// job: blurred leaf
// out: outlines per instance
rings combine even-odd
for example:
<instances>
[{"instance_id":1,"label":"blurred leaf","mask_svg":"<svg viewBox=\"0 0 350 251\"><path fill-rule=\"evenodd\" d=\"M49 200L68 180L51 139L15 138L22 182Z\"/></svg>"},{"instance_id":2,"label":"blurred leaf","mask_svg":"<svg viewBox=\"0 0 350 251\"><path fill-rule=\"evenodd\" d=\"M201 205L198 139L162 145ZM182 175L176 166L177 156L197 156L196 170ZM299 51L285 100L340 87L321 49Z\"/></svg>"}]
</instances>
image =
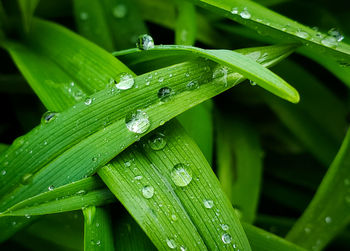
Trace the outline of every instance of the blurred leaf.
<instances>
[{"instance_id":1,"label":"blurred leaf","mask_svg":"<svg viewBox=\"0 0 350 251\"><path fill-rule=\"evenodd\" d=\"M33 15L36 8L39 2L39 0L17 0L22 16L22 19L25 30L26 31L28 32L30 28L32 20Z\"/></svg>"},{"instance_id":2,"label":"blurred leaf","mask_svg":"<svg viewBox=\"0 0 350 251\"><path fill-rule=\"evenodd\" d=\"M177 0L177 6L178 14L175 31L175 44L182 45L193 45L195 41L196 35L197 24L196 23L196 13L195 6L192 4L186 1L182 0Z\"/></svg>"}]
</instances>

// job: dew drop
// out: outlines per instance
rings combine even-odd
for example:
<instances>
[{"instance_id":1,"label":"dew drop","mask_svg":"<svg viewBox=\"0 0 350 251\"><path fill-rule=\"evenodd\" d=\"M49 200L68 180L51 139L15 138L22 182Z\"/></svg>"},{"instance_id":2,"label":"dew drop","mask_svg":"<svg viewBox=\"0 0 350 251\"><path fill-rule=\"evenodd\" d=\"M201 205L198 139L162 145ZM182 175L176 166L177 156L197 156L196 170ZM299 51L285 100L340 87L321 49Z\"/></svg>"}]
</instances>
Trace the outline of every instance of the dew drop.
<instances>
[{"instance_id":1,"label":"dew drop","mask_svg":"<svg viewBox=\"0 0 350 251\"><path fill-rule=\"evenodd\" d=\"M194 90L199 88L199 84L198 81L194 80L192 81L190 81L186 86L187 90Z\"/></svg>"},{"instance_id":2,"label":"dew drop","mask_svg":"<svg viewBox=\"0 0 350 251\"><path fill-rule=\"evenodd\" d=\"M112 15L116 18L121 19L119 18L124 18L126 16L127 12L127 7L123 4L119 4L115 6L112 10Z\"/></svg>"},{"instance_id":3,"label":"dew drop","mask_svg":"<svg viewBox=\"0 0 350 251\"><path fill-rule=\"evenodd\" d=\"M311 232L311 229L307 227L305 227L304 230L304 232L308 234L309 233Z\"/></svg>"},{"instance_id":4,"label":"dew drop","mask_svg":"<svg viewBox=\"0 0 350 251\"><path fill-rule=\"evenodd\" d=\"M336 47L338 43L336 39L337 38L335 38L331 36L328 36L323 39L321 41L322 44L328 47L334 48Z\"/></svg>"},{"instance_id":5,"label":"dew drop","mask_svg":"<svg viewBox=\"0 0 350 251\"><path fill-rule=\"evenodd\" d=\"M88 13L86 12L81 12L79 16L81 20L86 21L89 17Z\"/></svg>"},{"instance_id":6,"label":"dew drop","mask_svg":"<svg viewBox=\"0 0 350 251\"><path fill-rule=\"evenodd\" d=\"M55 186L54 188L54 185L52 185L48 187L49 192L50 191L54 190Z\"/></svg>"},{"instance_id":7,"label":"dew drop","mask_svg":"<svg viewBox=\"0 0 350 251\"><path fill-rule=\"evenodd\" d=\"M46 112L42 115L41 122L46 124L47 123L51 122L52 121L56 118L57 114L56 112L46 111L48 112Z\"/></svg>"},{"instance_id":8,"label":"dew drop","mask_svg":"<svg viewBox=\"0 0 350 251\"><path fill-rule=\"evenodd\" d=\"M75 193L78 195L82 196L87 194L87 191L82 189L83 190L79 190L78 192Z\"/></svg>"},{"instance_id":9,"label":"dew drop","mask_svg":"<svg viewBox=\"0 0 350 251\"><path fill-rule=\"evenodd\" d=\"M140 134L145 132L149 129L150 125L149 117L148 117L147 113L141 110L137 110L137 111L127 114L125 120L126 126L129 131Z\"/></svg>"},{"instance_id":10,"label":"dew drop","mask_svg":"<svg viewBox=\"0 0 350 251\"><path fill-rule=\"evenodd\" d=\"M336 41L340 42L341 41L345 38L344 37L340 32L340 31L335 28L333 28L329 30L328 33L328 34L336 39Z\"/></svg>"},{"instance_id":11,"label":"dew drop","mask_svg":"<svg viewBox=\"0 0 350 251\"><path fill-rule=\"evenodd\" d=\"M140 180L144 177L140 175L136 176L133 178L136 180Z\"/></svg>"},{"instance_id":12,"label":"dew drop","mask_svg":"<svg viewBox=\"0 0 350 251\"><path fill-rule=\"evenodd\" d=\"M92 99L90 98L86 98L84 102L86 106L87 105L90 105L92 103Z\"/></svg>"},{"instance_id":13,"label":"dew drop","mask_svg":"<svg viewBox=\"0 0 350 251\"><path fill-rule=\"evenodd\" d=\"M176 186L184 187L188 185L191 182L192 178L192 170L187 166L181 163L179 163L174 166L171 172L171 178L173 182L174 182Z\"/></svg>"},{"instance_id":14,"label":"dew drop","mask_svg":"<svg viewBox=\"0 0 350 251\"><path fill-rule=\"evenodd\" d=\"M159 132L154 134L149 138L148 142L151 149L155 150L159 150L163 149L166 145L165 135Z\"/></svg>"},{"instance_id":15,"label":"dew drop","mask_svg":"<svg viewBox=\"0 0 350 251\"><path fill-rule=\"evenodd\" d=\"M299 36L298 37L306 39L310 37L310 36L307 32L300 30L298 30L295 34L297 35L295 36Z\"/></svg>"},{"instance_id":16,"label":"dew drop","mask_svg":"<svg viewBox=\"0 0 350 251\"><path fill-rule=\"evenodd\" d=\"M1 173L2 176L5 176L7 172L6 170L2 170Z\"/></svg>"},{"instance_id":17,"label":"dew drop","mask_svg":"<svg viewBox=\"0 0 350 251\"><path fill-rule=\"evenodd\" d=\"M223 230L225 231L229 230L229 226L226 224L222 224L220 225L222 229Z\"/></svg>"},{"instance_id":18,"label":"dew drop","mask_svg":"<svg viewBox=\"0 0 350 251\"><path fill-rule=\"evenodd\" d=\"M250 85L252 86L256 86L257 84L255 81L249 80Z\"/></svg>"},{"instance_id":19,"label":"dew drop","mask_svg":"<svg viewBox=\"0 0 350 251\"><path fill-rule=\"evenodd\" d=\"M136 45L137 47L138 48L142 50L148 50L154 48L154 42L153 38L149 35L147 34L143 34L138 37Z\"/></svg>"},{"instance_id":20,"label":"dew drop","mask_svg":"<svg viewBox=\"0 0 350 251\"><path fill-rule=\"evenodd\" d=\"M173 221L177 221L178 218L177 217L175 214L172 214L171 217Z\"/></svg>"},{"instance_id":21,"label":"dew drop","mask_svg":"<svg viewBox=\"0 0 350 251\"><path fill-rule=\"evenodd\" d=\"M29 184L32 180L33 176L31 173L26 173L28 174L24 174L21 179L21 183L24 185L25 185Z\"/></svg>"},{"instance_id":22,"label":"dew drop","mask_svg":"<svg viewBox=\"0 0 350 251\"><path fill-rule=\"evenodd\" d=\"M101 245L101 241L99 240L97 240L96 243L97 246L100 246Z\"/></svg>"},{"instance_id":23,"label":"dew drop","mask_svg":"<svg viewBox=\"0 0 350 251\"><path fill-rule=\"evenodd\" d=\"M236 7L232 8L231 13L235 15L236 14L238 14L238 9L239 8Z\"/></svg>"},{"instance_id":24,"label":"dew drop","mask_svg":"<svg viewBox=\"0 0 350 251\"><path fill-rule=\"evenodd\" d=\"M186 251L188 249L184 246L180 246L180 251Z\"/></svg>"},{"instance_id":25,"label":"dew drop","mask_svg":"<svg viewBox=\"0 0 350 251\"><path fill-rule=\"evenodd\" d=\"M96 156L92 158L92 161L95 162L98 160L98 156L97 158Z\"/></svg>"},{"instance_id":26,"label":"dew drop","mask_svg":"<svg viewBox=\"0 0 350 251\"><path fill-rule=\"evenodd\" d=\"M174 240L172 239L167 239L166 242L169 248L171 249L175 249L177 246Z\"/></svg>"},{"instance_id":27,"label":"dew drop","mask_svg":"<svg viewBox=\"0 0 350 251\"><path fill-rule=\"evenodd\" d=\"M170 100L171 100L175 93L171 88L167 87L164 87L160 89L159 90L157 95L161 102L166 102Z\"/></svg>"},{"instance_id":28,"label":"dew drop","mask_svg":"<svg viewBox=\"0 0 350 251\"><path fill-rule=\"evenodd\" d=\"M229 233L224 233L221 237L222 240L224 244L228 244L232 242L232 238L231 235L227 234Z\"/></svg>"},{"instance_id":29,"label":"dew drop","mask_svg":"<svg viewBox=\"0 0 350 251\"><path fill-rule=\"evenodd\" d=\"M30 219L31 217L31 215L27 214L23 215L26 217L24 218Z\"/></svg>"},{"instance_id":30,"label":"dew drop","mask_svg":"<svg viewBox=\"0 0 350 251\"><path fill-rule=\"evenodd\" d=\"M129 88L133 87L135 81L132 75L128 73L122 73L117 77L116 81L116 85L115 85L117 89L124 90L131 89Z\"/></svg>"},{"instance_id":31,"label":"dew drop","mask_svg":"<svg viewBox=\"0 0 350 251\"><path fill-rule=\"evenodd\" d=\"M220 79L224 84L225 87L227 84L228 68L225 66L218 66L214 69L213 73L212 78L220 78Z\"/></svg>"},{"instance_id":32,"label":"dew drop","mask_svg":"<svg viewBox=\"0 0 350 251\"><path fill-rule=\"evenodd\" d=\"M205 207L205 208L210 209L213 207L214 203L212 200L204 200L203 203Z\"/></svg>"},{"instance_id":33,"label":"dew drop","mask_svg":"<svg viewBox=\"0 0 350 251\"><path fill-rule=\"evenodd\" d=\"M124 161L124 166L126 167L130 167L131 165L130 161L126 161L125 163Z\"/></svg>"},{"instance_id":34,"label":"dew drop","mask_svg":"<svg viewBox=\"0 0 350 251\"><path fill-rule=\"evenodd\" d=\"M154 188L151 186L149 185L147 185L143 187L142 190L142 194L144 198L149 199L153 197L154 193Z\"/></svg>"},{"instance_id":35,"label":"dew drop","mask_svg":"<svg viewBox=\"0 0 350 251\"><path fill-rule=\"evenodd\" d=\"M329 224L332 222L332 218L328 216L326 218L325 216L325 221L328 225Z\"/></svg>"},{"instance_id":36,"label":"dew drop","mask_svg":"<svg viewBox=\"0 0 350 251\"><path fill-rule=\"evenodd\" d=\"M251 17L251 15L249 11L245 8L240 14L240 16L244 19L250 19Z\"/></svg>"}]
</instances>

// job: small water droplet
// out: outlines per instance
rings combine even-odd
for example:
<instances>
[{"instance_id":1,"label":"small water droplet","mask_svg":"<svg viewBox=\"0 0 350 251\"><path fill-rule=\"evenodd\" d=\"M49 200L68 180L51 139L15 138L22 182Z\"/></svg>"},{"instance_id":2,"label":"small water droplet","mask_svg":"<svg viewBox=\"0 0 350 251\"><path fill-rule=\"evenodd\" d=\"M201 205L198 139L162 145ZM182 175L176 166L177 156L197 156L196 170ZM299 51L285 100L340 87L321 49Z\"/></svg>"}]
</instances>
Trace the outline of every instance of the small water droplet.
<instances>
[{"instance_id":1,"label":"small water droplet","mask_svg":"<svg viewBox=\"0 0 350 251\"><path fill-rule=\"evenodd\" d=\"M48 187L49 192L50 191L54 190L55 186L54 188L54 185L52 185Z\"/></svg>"},{"instance_id":2,"label":"small water droplet","mask_svg":"<svg viewBox=\"0 0 350 251\"><path fill-rule=\"evenodd\" d=\"M131 166L131 162L129 161L125 161L124 164L125 167L130 167Z\"/></svg>"},{"instance_id":3,"label":"small water droplet","mask_svg":"<svg viewBox=\"0 0 350 251\"><path fill-rule=\"evenodd\" d=\"M116 79L116 85L115 85L117 89L124 90L131 89L129 88L133 87L135 81L132 75L128 73L121 73Z\"/></svg>"},{"instance_id":4,"label":"small water droplet","mask_svg":"<svg viewBox=\"0 0 350 251\"><path fill-rule=\"evenodd\" d=\"M338 44L337 40L335 40L337 39L331 36L326 36L328 37L323 38L321 41L322 44L328 47L335 48Z\"/></svg>"},{"instance_id":5,"label":"small water droplet","mask_svg":"<svg viewBox=\"0 0 350 251\"><path fill-rule=\"evenodd\" d=\"M137 47L138 48L142 50L148 50L154 48L154 42L153 38L149 35L147 34L143 34L138 37L136 45Z\"/></svg>"},{"instance_id":6,"label":"small water droplet","mask_svg":"<svg viewBox=\"0 0 350 251\"><path fill-rule=\"evenodd\" d=\"M180 251L186 251L188 249L184 246L180 246Z\"/></svg>"},{"instance_id":7,"label":"small water droplet","mask_svg":"<svg viewBox=\"0 0 350 251\"><path fill-rule=\"evenodd\" d=\"M127 129L132 132L140 134L145 132L149 129L150 125L149 117L148 117L147 113L141 110L137 110L136 112L133 112L126 115L125 121Z\"/></svg>"},{"instance_id":8,"label":"small water droplet","mask_svg":"<svg viewBox=\"0 0 350 251\"><path fill-rule=\"evenodd\" d=\"M221 226L222 230L226 231L229 230L229 226L226 224L221 224Z\"/></svg>"},{"instance_id":9,"label":"small water droplet","mask_svg":"<svg viewBox=\"0 0 350 251\"><path fill-rule=\"evenodd\" d=\"M326 218L325 216L325 221L328 225L329 224L332 222L332 218L328 216Z\"/></svg>"},{"instance_id":10,"label":"small water droplet","mask_svg":"<svg viewBox=\"0 0 350 251\"><path fill-rule=\"evenodd\" d=\"M82 196L87 194L87 191L83 189L81 191L80 189L77 193L76 191L76 194Z\"/></svg>"},{"instance_id":11,"label":"small water droplet","mask_svg":"<svg viewBox=\"0 0 350 251\"><path fill-rule=\"evenodd\" d=\"M227 86L227 80L228 72L228 68L225 66L218 65L214 70L213 73L212 78L219 78L224 84L224 86Z\"/></svg>"},{"instance_id":12,"label":"small water droplet","mask_svg":"<svg viewBox=\"0 0 350 251\"><path fill-rule=\"evenodd\" d=\"M238 14L238 9L239 8L236 7L232 8L231 13L235 15L236 14Z\"/></svg>"},{"instance_id":13,"label":"small water droplet","mask_svg":"<svg viewBox=\"0 0 350 251\"><path fill-rule=\"evenodd\" d=\"M24 218L30 219L31 217L31 215L27 214L23 215L26 217Z\"/></svg>"},{"instance_id":14,"label":"small water droplet","mask_svg":"<svg viewBox=\"0 0 350 251\"><path fill-rule=\"evenodd\" d=\"M311 229L307 227L304 228L305 233L307 233L307 234L311 232Z\"/></svg>"},{"instance_id":15,"label":"small water droplet","mask_svg":"<svg viewBox=\"0 0 350 251\"><path fill-rule=\"evenodd\" d=\"M165 135L161 133L157 132L158 133L154 133L149 139L148 142L151 149L155 150L159 150L163 149L166 145L167 141L166 143Z\"/></svg>"},{"instance_id":16,"label":"small water droplet","mask_svg":"<svg viewBox=\"0 0 350 251\"><path fill-rule=\"evenodd\" d=\"M84 102L86 106L87 105L90 105L92 103L92 99L90 98L86 98Z\"/></svg>"},{"instance_id":17,"label":"small water droplet","mask_svg":"<svg viewBox=\"0 0 350 251\"><path fill-rule=\"evenodd\" d=\"M344 37L340 32L340 31L335 28L331 28L328 32L328 34L336 39L336 41L340 42L341 41L345 38Z\"/></svg>"},{"instance_id":18,"label":"small water droplet","mask_svg":"<svg viewBox=\"0 0 350 251\"><path fill-rule=\"evenodd\" d=\"M98 159L98 157L94 156L92 159L93 162L96 162Z\"/></svg>"},{"instance_id":19,"label":"small water droplet","mask_svg":"<svg viewBox=\"0 0 350 251\"><path fill-rule=\"evenodd\" d=\"M153 197L154 193L154 188L151 186L149 185L147 185L143 187L142 190L142 194L144 198L149 199Z\"/></svg>"},{"instance_id":20,"label":"small water droplet","mask_svg":"<svg viewBox=\"0 0 350 251\"><path fill-rule=\"evenodd\" d=\"M115 6L112 10L112 15L116 18L124 18L126 16L127 12L127 7L123 4L119 4Z\"/></svg>"},{"instance_id":21,"label":"small water droplet","mask_svg":"<svg viewBox=\"0 0 350 251\"><path fill-rule=\"evenodd\" d=\"M100 246L101 245L101 241L99 240L97 240L96 243L97 246Z\"/></svg>"},{"instance_id":22,"label":"small water droplet","mask_svg":"<svg viewBox=\"0 0 350 251\"><path fill-rule=\"evenodd\" d=\"M244 19L250 19L251 18L251 14L250 13L247 9L248 8L244 8L244 9L240 14L240 16Z\"/></svg>"},{"instance_id":23,"label":"small water droplet","mask_svg":"<svg viewBox=\"0 0 350 251\"><path fill-rule=\"evenodd\" d=\"M6 170L2 170L1 173L2 176L5 176L7 172Z\"/></svg>"},{"instance_id":24,"label":"small water droplet","mask_svg":"<svg viewBox=\"0 0 350 251\"><path fill-rule=\"evenodd\" d=\"M249 80L250 85L255 86L258 84L254 81L250 80Z\"/></svg>"},{"instance_id":25,"label":"small water droplet","mask_svg":"<svg viewBox=\"0 0 350 251\"><path fill-rule=\"evenodd\" d=\"M221 237L222 240L224 244L228 244L232 242L232 238L230 234L226 233L224 233Z\"/></svg>"},{"instance_id":26,"label":"small water droplet","mask_svg":"<svg viewBox=\"0 0 350 251\"><path fill-rule=\"evenodd\" d=\"M86 12L81 12L79 15L80 19L84 21L86 21L89 17L88 13Z\"/></svg>"},{"instance_id":27,"label":"small water droplet","mask_svg":"<svg viewBox=\"0 0 350 251\"><path fill-rule=\"evenodd\" d=\"M175 93L171 88L167 87L164 87L160 89L159 90L157 95L161 102L166 102L172 99L172 98L175 94Z\"/></svg>"},{"instance_id":28,"label":"small water droplet","mask_svg":"<svg viewBox=\"0 0 350 251\"><path fill-rule=\"evenodd\" d=\"M172 214L171 217L173 221L177 221L178 218L177 217L175 214Z\"/></svg>"},{"instance_id":29,"label":"small water droplet","mask_svg":"<svg viewBox=\"0 0 350 251\"><path fill-rule=\"evenodd\" d=\"M198 81L194 80L192 81L190 81L186 86L187 90L194 90L199 88L199 84Z\"/></svg>"},{"instance_id":30,"label":"small water droplet","mask_svg":"<svg viewBox=\"0 0 350 251\"><path fill-rule=\"evenodd\" d=\"M203 203L205 207L205 208L210 209L213 207L214 203L212 200L204 200Z\"/></svg>"},{"instance_id":31,"label":"small water droplet","mask_svg":"<svg viewBox=\"0 0 350 251\"><path fill-rule=\"evenodd\" d=\"M32 180L33 176L31 173L26 173L28 174L24 174L21 179L21 183L24 185L25 185L29 184Z\"/></svg>"},{"instance_id":32,"label":"small water droplet","mask_svg":"<svg viewBox=\"0 0 350 251\"><path fill-rule=\"evenodd\" d=\"M18 224L16 223L18 222L14 221L12 222L12 226L14 226Z\"/></svg>"},{"instance_id":33,"label":"small water droplet","mask_svg":"<svg viewBox=\"0 0 350 251\"><path fill-rule=\"evenodd\" d=\"M46 112L42 115L41 122L44 123L48 123L52 121L56 118L57 114L56 112L46 111L48 112Z\"/></svg>"},{"instance_id":34,"label":"small water droplet","mask_svg":"<svg viewBox=\"0 0 350 251\"><path fill-rule=\"evenodd\" d=\"M306 39L310 37L310 36L307 32L300 30L299 30L295 33L298 37Z\"/></svg>"},{"instance_id":35,"label":"small water droplet","mask_svg":"<svg viewBox=\"0 0 350 251\"><path fill-rule=\"evenodd\" d=\"M140 175L136 176L133 178L136 180L140 180L144 177Z\"/></svg>"},{"instance_id":36,"label":"small water droplet","mask_svg":"<svg viewBox=\"0 0 350 251\"><path fill-rule=\"evenodd\" d=\"M172 239L167 239L166 242L169 248L171 249L175 249L177 246L174 240Z\"/></svg>"},{"instance_id":37,"label":"small water droplet","mask_svg":"<svg viewBox=\"0 0 350 251\"><path fill-rule=\"evenodd\" d=\"M171 178L173 182L174 182L176 186L184 187L188 185L191 182L192 178L192 170L187 166L181 163L179 163L174 166L171 172Z\"/></svg>"}]
</instances>

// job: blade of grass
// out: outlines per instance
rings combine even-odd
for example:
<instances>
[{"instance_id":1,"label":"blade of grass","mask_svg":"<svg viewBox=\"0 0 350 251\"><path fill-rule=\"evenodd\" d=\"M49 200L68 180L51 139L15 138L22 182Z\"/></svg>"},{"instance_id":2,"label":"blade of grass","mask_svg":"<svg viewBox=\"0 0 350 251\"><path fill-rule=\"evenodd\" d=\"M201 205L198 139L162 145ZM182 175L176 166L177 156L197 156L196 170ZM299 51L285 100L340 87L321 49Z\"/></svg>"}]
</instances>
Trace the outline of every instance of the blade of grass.
<instances>
[{"instance_id":1,"label":"blade of grass","mask_svg":"<svg viewBox=\"0 0 350 251\"><path fill-rule=\"evenodd\" d=\"M107 251L114 250L114 245L112 229L111 220L109 212L106 208L93 206L89 206L83 209L84 219L84 251L97 250L105 250Z\"/></svg>"},{"instance_id":2,"label":"blade of grass","mask_svg":"<svg viewBox=\"0 0 350 251\"><path fill-rule=\"evenodd\" d=\"M195 6L192 4L186 1L182 0L177 0L176 3L177 8L178 12L178 15L175 28L175 44L182 45L193 45L195 41L196 35L197 24L196 23L196 13Z\"/></svg>"},{"instance_id":3,"label":"blade of grass","mask_svg":"<svg viewBox=\"0 0 350 251\"><path fill-rule=\"evenodd\" d=\"M17 0L17 2L19 6L21 12L23 24L25 30L27 33L30 29L31 24L33 15L36 8L39 2L39 0Z\"/></svg>"},{"instance_id":4,"label":"blade of grass","mask_svg":"<svg viewBox=\"0 0 350 251\"><path fill-rule=\"evenodd\" d=\"M339 151L327 172L310 204L288 234L287 239L306 248L316 250L321 250L341 231L346 227L350 220L349 210L350 200L349 186L350 186L350 130L348 130L341 147Z\"/></svg>"},{"instance_id":5,"label":"blade of grass","mask_svg":"<svg viewBox=\"0 0 350 251\"><path fill-rule=\"evenodd\" d=\"M234 121L224 114L218 116L217 121L217 146L216 150L218 167L217 171L219 179L225 192L228 196L233 204L242 214L241 220L250 223L254 221L256 214L258 204L262 171L262 151L257 132L248 123L236 117Z\"/></svg>"}]
</instances>

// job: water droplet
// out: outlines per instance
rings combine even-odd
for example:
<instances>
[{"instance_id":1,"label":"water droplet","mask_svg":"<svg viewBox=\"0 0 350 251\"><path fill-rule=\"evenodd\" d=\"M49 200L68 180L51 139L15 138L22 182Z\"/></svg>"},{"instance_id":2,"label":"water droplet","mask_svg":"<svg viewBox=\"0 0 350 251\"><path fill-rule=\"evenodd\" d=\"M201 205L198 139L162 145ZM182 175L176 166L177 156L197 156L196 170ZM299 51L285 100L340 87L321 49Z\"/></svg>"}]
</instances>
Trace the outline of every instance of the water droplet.
<instances>
[{"instance_id":1,"label":"water droplet","mask_svg":"<svg viewBox=\"0 0 350 251\"><path fill-rule=\"evenodd\" d=\"M325 221L328 225L329 224L332 222L332 218L328 216L326 218L325 216Z\"/></svg>"},{"instance_id":2,"label":"water droplet","mask_svg":"<svg viewBox=\"0 0 350 251\"><path fill-rule=\"evenodd\" d=\"M171 249L175 249L177 246L174 240L172 239L167 239L166 242L169 248Z\"/></svg>"},{"instance_id":3,"label":"water droplet","mask_svg":"<svg viewBox=\"0 0 350 251\"><path fill-rule=\"evenodd\" d=\"M56 112L46 111L48 112L46 112L42 115L41 122L44 123L48 123L52 121L56 118L57 114Z\"/></svg>"},{"instance_id":4,"label":"water droplet","mask_svg":"<svg viewBox=\"0 0 350 251\"><path fill-rule=\"evenodd\" d=\"M90 105L92 103L92 99L90 98L86 98L84 102L86 106L87 105Z\"/></svg>"},{"instance_id":5,"label":"water droplet","mask_svg":"<svg viewBox=\"0 0 350 251\"><path fill-rule=\"evenodd\" d=\"M158 133L154 133L149 139L148 142L151 149L155 150L159 150L163 149L166 145L165 135L161 133L157 132Z\"/></svg>"},{"instance_id":6,"label":"water droplet","mask_svg":"<svg viewBox=\"0 0 350 251\"><path fill-rule=\"evenodd\" d=\"M143 187L142 190L142 194L144 198L148 199L153 197L154 193L154 188L152 186L148 185L147 185Z\"/></svg>"},{"instance_id":7,"label":"water droplet","mask_svg":"<svg viewBox=\"0 0 350 251\"><path fill-rule=\"evenodd\" d=\"M337 42L336 38L332 37L333 36L329 36L325 37L325 38L321 40L321 43L326 46L329 47L333 48L337 46L338 42Z\"/></svg>"},{"instance_id":8,"label":"water droplet","mask_svg":"<svg viewBox=\"0 0 350 251\"><path fill-rule=\"evenodd\" d=\"M205 208L210 209L213 207L214 203L212 200L204 200L203 203L205 207Z\"/></svg>"},{"instance_id":9,"label":"water droplet","mask_svg":"<svg viewBox=\"0 0 350 251\"><path fill-rule=\"evenodd\" d=\"M80 191L76 192L76 194L82 196L87 194L87 191L85 190L78 190Z\"/></svg>"},{"instance_id":10,"label":"water droplet","mask_svg":"<svg viewBox=\"0 0 350 251\"><path fill-rule=\"evenodd\" d=\"M136 176L133 178L136 180L140 180L144 177L140 175Z\"/></svg>"},{"instance_id":11,"label":"water droplet","mask_svg":"<svg viewBox=\"0 0 350 251\"><path fill-rule=\"evenodd\" d=\"M214 69L212 77L215 78L220 78L220 79L224 84L224 86L227 86L227 80L228 72L228 68L226 66L222 66L220 65L218 66Z\"/></svg>"},{"instance_id":12,"label":"water droplet","mask_svg":"<svg viewBox=\"0 0 350 251\"><path fill-rule=\"evenodd\" d=\"M31 215L27 214L23 215L26 217L24 218L30 219L31 217Z\"/></svg>"},{"instance_id":13,"label":"water droplet","mask_svg":"<svg viewBox=\"0 0 350 251\"><path fill-rule=\"evenodd\" d=\"M127 114L125 119L126 127L127 127L129 131L140 134L145 132L149 129L150 125L149 117L148 117L147 113L141 110L136 110L138 111Z\"/></svg>"},{"instance_id":14,"label":"water droplet","mask_svg":"<svg viewBox=\"0 0 350 251\"><path fill-rule=\"evenodd\" d=\"M224 233L221 237L222 240L224 244L228 244L232 242L232 238L230 234L226 233Z\"/></svg>"},{"instance_id":15,"label":"water droplet","mask_svg":"<svg viewBox=\"0 0 350 251\"><path fill-rule=\"evenodd\" d=\"M221 224L221 226L222 230L226 231L229 230L229 226L226 224Z\"/></svg>"},{"instance_id":16,"label":"water droplet","mask_svg":"<svg viewBox=\"0 0 350 251\"><path fill-rule=\"evenodd\" d=\"M96 243L97 246L100 246L101 245L101 241L99 240L97 240Z\"/></svg>"},{"instance_id":17,"label":"water droplet","mask_svg":"<svg viewBox=\"0 0 350 251\"><path fill-rule=\"evenodd\" d=\"M14 221L12 222L12 226L14 226L18 223L15 221Z\"/></svg>"},{"instance_id":18,"label":"water droplet","mask_svg":"<svg viewBox=\"0 0 350 251\"><path fill-rule=\"evenodd\" d=\"M98 156L97 158L96 156L92 158L92 161L95 162L98 160Z\"/></svg>"},{"instance_id":19,"label":"water droplet","mask_svg":"<svg viewBox=\"0 0 350 251\"><path fill-rule=\"evenodd\" d=\"M199 84L198 81L194 80L192 81L190 81L186 86L187 89L190 90L194 90L199 88Z\"/></svg>"},{"instance_id":20,"label":"water droplet","mask_svg":"<svg viewBox=\"0 0 350 251\"><path fill-rule=\"evenodd\" d=\"M192 170L187 166L181 163L179 163L174 166L171 172L171 178L173 182L174 182L176 186L184 187L188 185L191 182L192 178Z\"/></svg>"},{"instance_id":21,"label":"water droplet","mask_svg":"<svg viewBox=\"0 0 350 251\"><path fill-rule=\"evenodd\" d=\"M115 85L117 89L124 90L130 89L134 84L134 79L132 75L128 73L122 73L117 77L116 81L116 85Z\"/></svg>"},{"instance_id":22,"label":"water droplet","mask_svg":"<svg viewBox=\"0 0 350 251\"><path fill-rule=\"evenodd\" d=\"M127 12L127 7L123 4L119 4L115 6L112 10L112 15L116 18L124 18L126 16Z\"/></svg>"},{"instance_id":23,"label":"water droplet","mask_svg":"<svg viewBox=\"0 0 350 251\"><path fill-rule=\"evenodd\" d=\"M6 170L2 170L1 173L1 175L4 175L2 176L6 175L7 171Z\"/></svg>"},{"instance_id":24,"label":"water droplet","mask_svg":"<svg viewBox=\"0 0 350 251\"><path fill-rule=\"evenodd\" d=\"M21 179L21 183L24 185L25 185L29 184L32 180L33 176L31 173L26 173L28 174L24 174Z\"/></svg>"},{"instance_id":25,"label":"water droplet","mask_svg":"<svg viewBox=\"0 0 350 251\"><path fill-rule=\"evenodd\" d=\"M126 167L130 167L131 165L130 161L126 161L125 163L124 161L124 166Z\"/></svg>"},{"instance_id":26,"label":"water droplet","mask_svg":"<svg viewBox=\"0 0 350 251\"><path fill-rule=\"evenodd\" d=\"M142 50L146 50L154 48L154 42L153 38L150 35L144 34L138 37L136 45L137 47L138 48Z\"/></svg>"},{"instance_id":27,"label":"water droplet","mask_svg":"<svg viewBox=\"0 0 350 251\"><path fill-rule=\"evenodd\" d=\"M177 221L178 218L177 217L175 214L172 214L171 217L173 221Z\"/></svg>"},{"instance_id":28,"label":"water droplet","mask_svg":"<svg viewBox=\"0 0 350 251\"><path fill-rule=\"evenodd\" d=\"M54 188L54 185L52 185L48 187L49 192L50 191L54 190L55 186Z\"/></svg>"},{"instance_id":29,"label":"water droplet","mask_svg":"<svg viewBox=\"0 0 350 251\"><path fill-rule=\"evenodd\" d=\"M245 8L240 14L240 15L243 19L247 19L251 18L251 15L249 11Z\"/></svg>"},{"instance_id":30,"label":"water droplet","mask_svg":"<svg viewBox=\"0 0 350 251\"><path fill-rule=\"evenodd\" d=\"M81 12L79 16L81 20L86 21L89 17L88 13L86 12Z\"/></svg>"},{"instance_id":31,"label":"water droplet","mask_svg":"<svg viewBox=\"0 0 350 251\"><path fill-rule=\"evenodd\" d=\"M336 41L340 42L341 41L345 38L344 37L340 32L340 31L335 28L333 28L329 30L328 33L328 34L336 39Z\"/></svg>"},{"instance_id":32,"label":"water droplet","mask_svg":"<svg viewBox=\"0 0 350 251\"><path fill-rule=\"evenodd\" d=\"M298 37L306 39L310 37L310 36L307 32L300 30L299 30L295 33Z\"/></svg>"},{"instance_id":33,"label":"water droplet","mask_svg":"<svg viewBox=\"0 0 350 251\"><path fill-rule=\"evenodd\" d=\"M311 229L307 227L304 228L305 233L307 233L307 234L311 232Z\"/></svg>"},{"instance_id":34,"label":"water droplet","mask_svg":"<svg viewBox=\"0 0 350 251\"><path fill-rule=\"evenodd\" d=\"M188 249L184 246L180 246L180 251L186 251Z\"/></svg>"},{"instance_id":35,"label":"water droplet","mask_svg":"<svg viewBox=\"0 0 350 251\"><path fill-rule=\"evenodd\" d=\"M171 100L175 93L171 88L167 87L164 87L160 89L159 90L157 95L161 102L166 102L170 100Z\"/></svg>"},{"instance_id":36,"label":"water droplet","mask_svg":"<svg viewBox=\"0 0 350 251\"><path fill-rule=\"evenodd\" d=\"M234 14L238 14L238 9L239 8L235 7L233 9L232 7L231 13Z\"/></svg>"},{"instance_id":37,"label":"water droplet","mask_svg":"<svg viewBox=\"0 0 350 251\"><path fill-rule=\"evenodd\" d=\"M250 80L249 80L250 85L255 86L258 84L254 81Z\"/></svg>"}]
</instances>

